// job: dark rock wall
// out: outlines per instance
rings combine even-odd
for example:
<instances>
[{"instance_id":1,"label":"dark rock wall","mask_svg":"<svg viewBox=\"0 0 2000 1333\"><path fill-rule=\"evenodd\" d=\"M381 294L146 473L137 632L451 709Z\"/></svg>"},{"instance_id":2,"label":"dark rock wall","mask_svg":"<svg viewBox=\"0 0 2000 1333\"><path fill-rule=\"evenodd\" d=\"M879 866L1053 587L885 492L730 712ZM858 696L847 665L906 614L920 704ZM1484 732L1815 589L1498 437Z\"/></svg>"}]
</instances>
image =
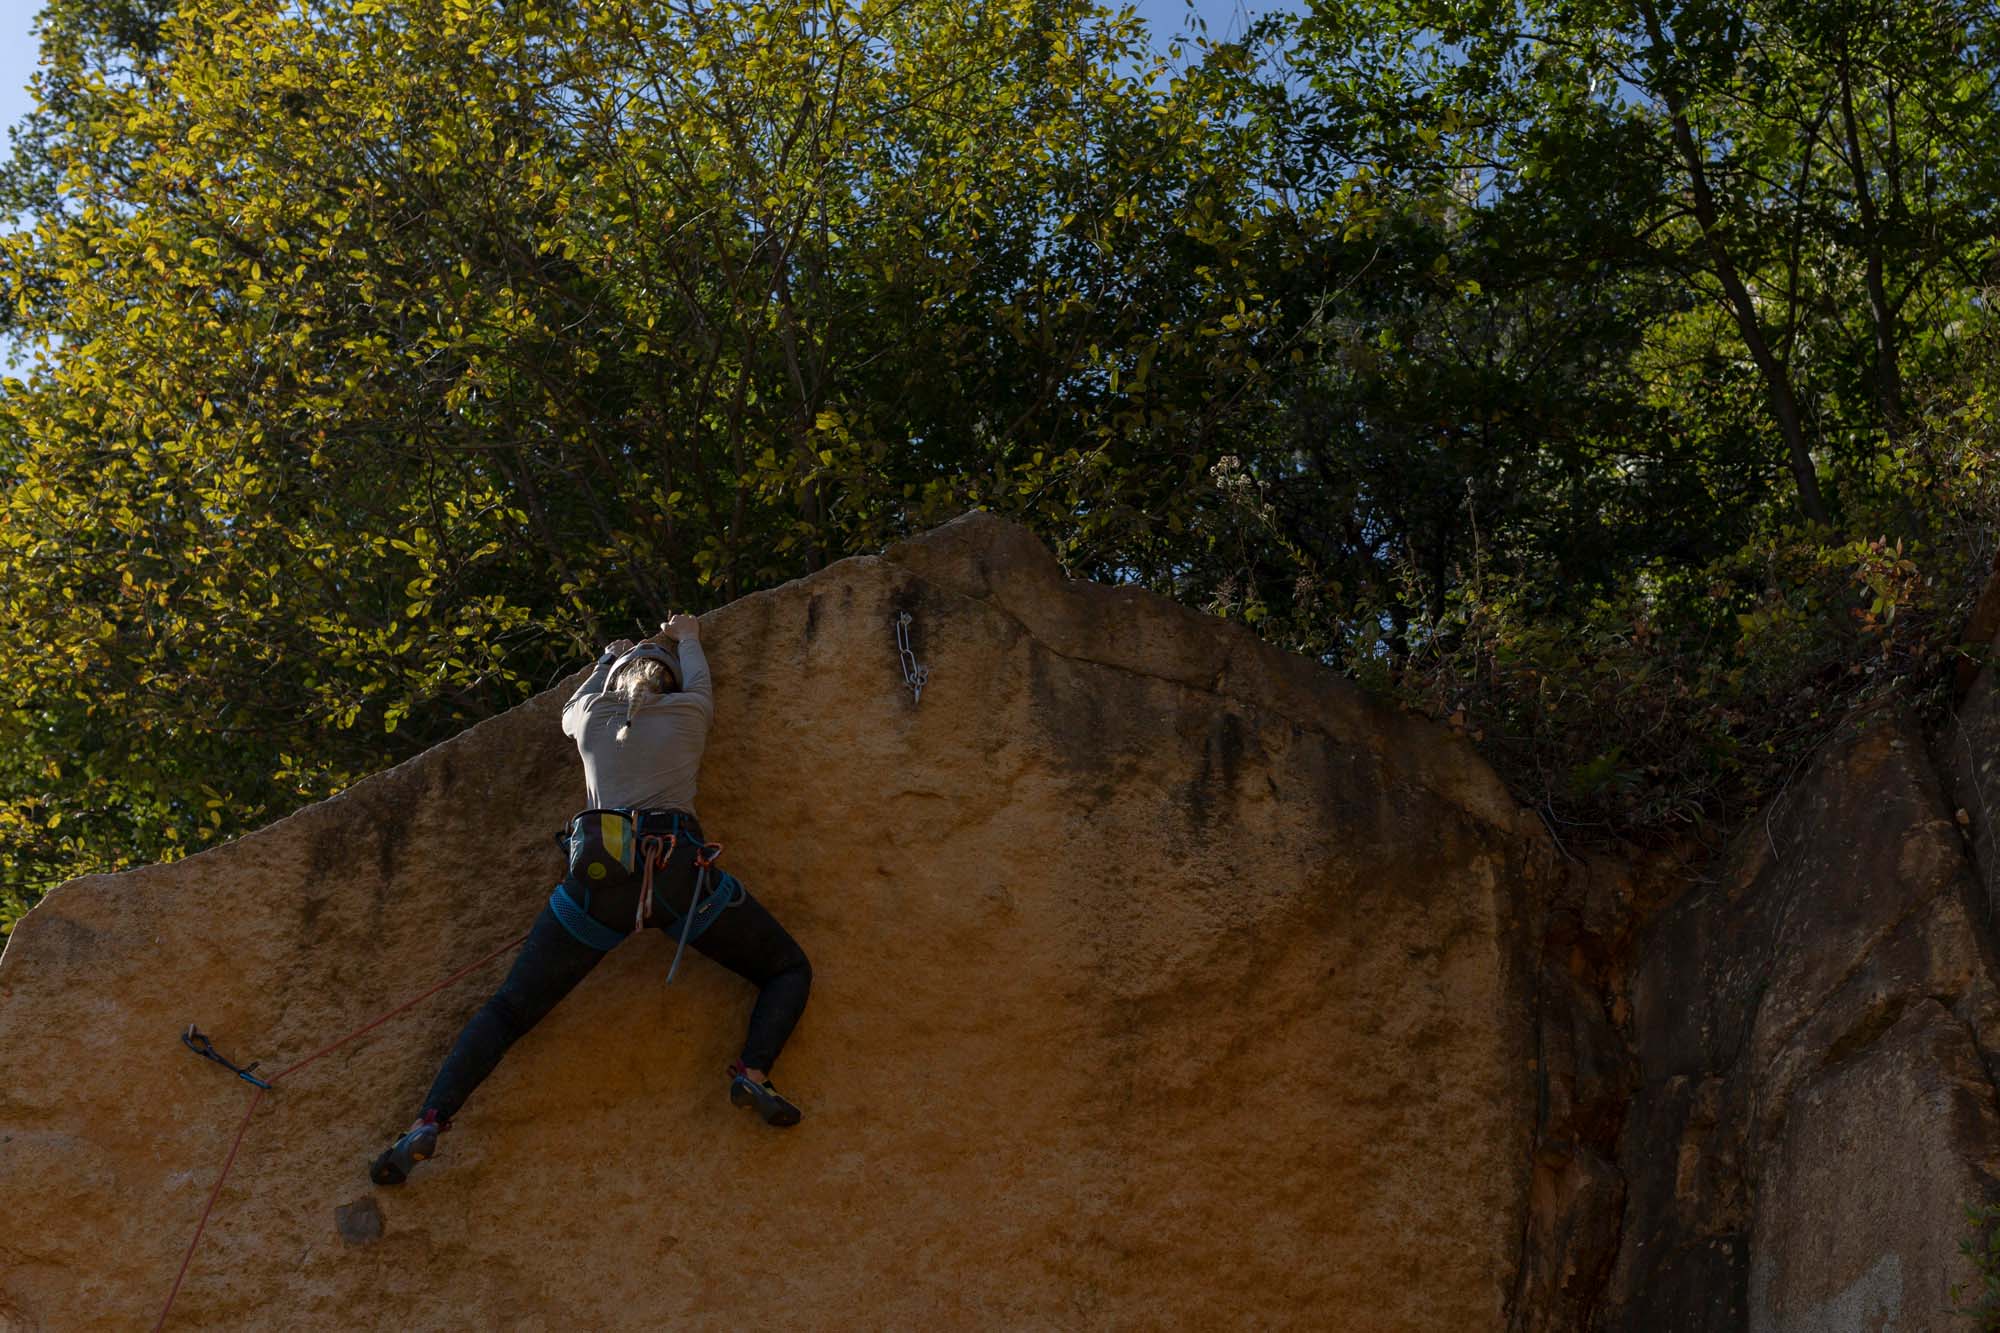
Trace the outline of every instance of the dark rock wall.
<instances>
[{"instance_id":1,"label":"dark rock wall","mask_svg":"<svg viewBox=\"0 0 2000 1333\"><path fill-rule=\"evenodd\" d=\"M1919 723L1894 706L1861 717L1829 741L1779 797L1737 837L1718 875L1666 909L1638 943L1630 989L1632 1042L1639 1084L1624 1119L1615 1162L1625 1202L1616 1260L1591 1322L1615 1330L1907 1330L1957 1326L1953 1289L1975 1277L1959 1250L1967 1205L2000 1199L2000 1105L1991 1071L2000 1024L1994 953L1980 873Z\"/></svg>"}]
</instances>

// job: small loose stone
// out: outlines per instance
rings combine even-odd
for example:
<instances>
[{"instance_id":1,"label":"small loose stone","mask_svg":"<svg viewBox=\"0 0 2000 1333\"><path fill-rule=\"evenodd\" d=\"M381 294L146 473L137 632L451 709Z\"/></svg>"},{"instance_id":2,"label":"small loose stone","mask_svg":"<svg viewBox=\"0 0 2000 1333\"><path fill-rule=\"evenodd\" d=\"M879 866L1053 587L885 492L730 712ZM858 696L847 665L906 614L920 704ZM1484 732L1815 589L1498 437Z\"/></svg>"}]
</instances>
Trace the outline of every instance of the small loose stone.
<instances>
[{"instance_id":1,"label":"small loose stone","mask_svg":"<svg viewBox=\"0 0 2000 1333\"><path fill-rule=\"evenodd\" d=\"M345 1242L351 1245L368 1245L380 1239L384 1231L384 1219L377 1202L373 1197L365 1196L351 1203L338 1206L335 1211L336 1228Z\"/></svg>"}]
</instances>

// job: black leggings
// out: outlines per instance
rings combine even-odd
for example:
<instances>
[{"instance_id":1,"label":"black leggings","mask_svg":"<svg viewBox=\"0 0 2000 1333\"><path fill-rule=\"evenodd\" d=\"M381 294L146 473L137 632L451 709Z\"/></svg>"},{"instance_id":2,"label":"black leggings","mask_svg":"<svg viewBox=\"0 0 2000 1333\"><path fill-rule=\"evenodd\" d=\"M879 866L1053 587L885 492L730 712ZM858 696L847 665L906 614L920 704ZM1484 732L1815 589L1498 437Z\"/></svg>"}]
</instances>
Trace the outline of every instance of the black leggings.
<instances>
[{"instance_id":1,"label":"black leggings","mask_svg":"<svg viewBox=\"0 0 2000 1333\"><path fill-rule=\"evenodd\" d=\"M545 903L506 980L462 1030L435 1079L422 1108L448 1121L497 1065L509 1046L549 1013L605 955L575 940ZM740 1059L748 1068L770 1070L804 1009L811 984L811 966L802 950L770 913L746 891L741 902L726 909L688 946L759 986ZM662 876L667 886L656 885L656 902L664 892L676 906L688 901L692 872ZM592 914L609 924L621 918L628 930L637 899L592 906ZM677 939L677 926L665 912L655 911L655 926ZM678 854L672 870L683 871Z\"/></svg>"}]
</instances>

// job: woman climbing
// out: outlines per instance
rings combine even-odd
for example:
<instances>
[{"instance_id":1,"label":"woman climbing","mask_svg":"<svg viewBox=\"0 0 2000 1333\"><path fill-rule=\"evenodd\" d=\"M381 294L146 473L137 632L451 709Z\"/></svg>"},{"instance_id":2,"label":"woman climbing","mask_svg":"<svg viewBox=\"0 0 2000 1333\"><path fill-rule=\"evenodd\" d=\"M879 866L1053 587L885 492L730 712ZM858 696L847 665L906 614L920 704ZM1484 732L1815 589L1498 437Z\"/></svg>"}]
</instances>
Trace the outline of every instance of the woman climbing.
<instances>
[{"instance_id":1,"label":"woman climbing","mask_svg":"<svg viewBox=\"0 0 2000 1333\"><path fill-rule=\"evenodd\" d=\"M767 1075L807 1003L811 966L797 943L734 877L711 867L719 847L706 842L693 813L698 771L712 712L710 677L693 615L675 615L660 630L673 643L619 641L606 646L593 671L563 708L562 725L581 753L590 808L573 820L566 836L571 870L544 906L506 980L463 1028L432 1084L416 1123L372 1162L370 1176L378 1185L402 1184L415 1164L435 1155L438 1136L511 1045L548 1013L618 943L648 923L672 935L680 948L691 946L759 987L739 1060L729 1068L728 1098L776 1127L797 1124L801 1112L775 1089Z\"/></svg>"}]
</instances>

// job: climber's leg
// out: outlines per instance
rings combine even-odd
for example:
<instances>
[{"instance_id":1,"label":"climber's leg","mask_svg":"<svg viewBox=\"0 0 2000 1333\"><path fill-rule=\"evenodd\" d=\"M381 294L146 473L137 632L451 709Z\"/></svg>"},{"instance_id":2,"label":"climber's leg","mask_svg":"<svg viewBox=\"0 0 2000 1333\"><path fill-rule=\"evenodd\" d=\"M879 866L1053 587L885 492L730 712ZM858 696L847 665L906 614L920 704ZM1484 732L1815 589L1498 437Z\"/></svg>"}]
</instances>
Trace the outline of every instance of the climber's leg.
<instances>
[{"instance_id":1,"label":"climber's leg","mask_svg":"<svg viewBox=\"0 0 2000 1333\"><path fill-rule=\"evenodd\" d=\"M436 1111L443 1121L454 1117L474 1089L490 1074L508 1048L535 1025L594 968L605 955L579 942L562 926L546 903L504 982L479 1011L466 1023L427 1094L423 1109Z\"/></svg>"},{"instance_id":2,"label":"climber's leg","mask_svg":"<svg viewBox=\"0 0 2000 1333\"><path fill-rule=\"evenodd\" d=\"M689 946L760 987L750 1017L740 1062L749 1069L764 1072L772 1067L806 1006L812 979L812 968L802 949L759 901L745 889L742 901L726 910Z\"/></svg>"},{"instance_id":3,"label":"climber's leg","mask_svg":"<svg viewBox=\"0 0 2000 1333\"><path fill-rule=\"evenodd\" d=\"M400 1183L414 1163L434 1154L437 1133L447 1125L476 1087L493 1071L508 1048L539 1021L590 972L604 955L575 940L545 904L505 981L465 1025L434 1080L418 1120L404 1136L377 1158L370 1175L380 1184Z\"/></svg>"},{"instance_id":4,"label":"climber's leg","mask_svg":"<svg viewBox=\"0 0 2000 1333\"><path fill-rule=\"evenodd\" d=\"M734 1104L754 1106L767 1124L786 1125L798 1123L799 1110L779 1095L766 1077L804 1010L810 990L812 971L805 953L777 921L746 889L742 901L720 913L712 925L690 946L758 986L740 1060L731 1069L730 1097Z\"/></svg>"}]
</instances>

